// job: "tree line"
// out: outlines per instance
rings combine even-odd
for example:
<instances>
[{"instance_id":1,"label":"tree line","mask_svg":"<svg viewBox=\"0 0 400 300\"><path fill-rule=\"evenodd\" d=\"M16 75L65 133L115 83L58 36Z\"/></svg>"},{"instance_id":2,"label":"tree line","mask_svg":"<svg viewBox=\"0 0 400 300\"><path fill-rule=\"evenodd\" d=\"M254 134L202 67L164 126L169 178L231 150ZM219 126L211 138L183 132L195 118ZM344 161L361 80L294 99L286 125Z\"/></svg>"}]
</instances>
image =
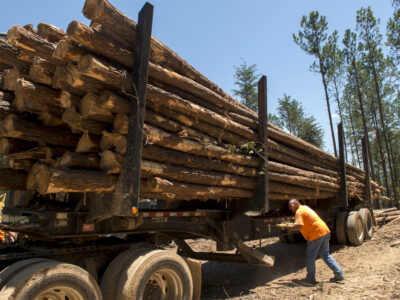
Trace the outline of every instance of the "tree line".
<instances>
[{"instance_id":1,"label":"tree line","mask_svg":"<svg viewBox=\"0 0 400 300\"><path fill-rule=\"evenodd\" d=\"M293 40L305 53L315 58L309 70L320 73L329 122L334 153L338 157L337 144L332 116L333 110L337 113L344 127L346 160L363 169L362 142L363 137L366 141L369 166L372 178L386 188L388 197L394 200L394 204L398 205L400 189L400 146L400 114L399 71L397 66L400 61L400 0L393 0L394 13L386 25L384 34L382 34L380 20L375 17L371 7L361 8L356 12L355 28L346 30L341 36L337 30L329 33L327 19L317 11L313 11L307 16L302 17L299 31L293 35ZM313 117L306 115L300 102L286 95L279 99L278 115L269 114L269 121L287 130L291 133L321 148L323 131ZM255 91L257 74L255 65L248 65L244 62L235 68L235 83L240 89L232 91L242 99L247 99L244 103L253 109L257 99ZM247 89L247 94L243 94L243 86ZM251 96L251 85L255 95ZM253 77L249 77L250 72Z\"/></svg>"}]
</instances>

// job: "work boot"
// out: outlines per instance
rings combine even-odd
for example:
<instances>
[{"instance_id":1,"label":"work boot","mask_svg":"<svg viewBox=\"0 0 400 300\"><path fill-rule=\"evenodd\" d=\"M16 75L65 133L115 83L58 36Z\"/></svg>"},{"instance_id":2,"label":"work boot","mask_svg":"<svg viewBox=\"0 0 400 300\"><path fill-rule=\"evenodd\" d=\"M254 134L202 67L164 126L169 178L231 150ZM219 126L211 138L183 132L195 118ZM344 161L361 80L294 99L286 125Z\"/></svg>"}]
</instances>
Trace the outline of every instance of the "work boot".
<instances>
[{"instance_id":1,"label":"work boot","mask_svg":"<svg viewBox=\"0 0 400 300\"><path fill-rule=\"evenodd\" d=\"M336 275L329 280L332 282L339 282L344 281L344 275Z\"/></svg>"}]
</instances>

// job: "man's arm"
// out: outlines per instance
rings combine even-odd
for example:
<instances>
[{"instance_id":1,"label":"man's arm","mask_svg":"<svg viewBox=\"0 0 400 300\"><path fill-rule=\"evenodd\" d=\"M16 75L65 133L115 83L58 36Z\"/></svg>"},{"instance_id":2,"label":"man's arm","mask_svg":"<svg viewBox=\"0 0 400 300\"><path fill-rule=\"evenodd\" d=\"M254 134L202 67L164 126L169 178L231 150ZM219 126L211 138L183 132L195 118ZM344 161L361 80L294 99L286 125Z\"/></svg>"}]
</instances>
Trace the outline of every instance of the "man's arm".
<instances>
[{"instance_id":1,"label":"man's arm","mask_svg":"<svg viewBox=\"0 0 400 300\"><path fill-rule=\"evenodd\" d=\"M303 225L299 224L298 224L292 223L294 224L288 224L286 228L290 231L300 231Z\"/></svg>"}]
</instances>

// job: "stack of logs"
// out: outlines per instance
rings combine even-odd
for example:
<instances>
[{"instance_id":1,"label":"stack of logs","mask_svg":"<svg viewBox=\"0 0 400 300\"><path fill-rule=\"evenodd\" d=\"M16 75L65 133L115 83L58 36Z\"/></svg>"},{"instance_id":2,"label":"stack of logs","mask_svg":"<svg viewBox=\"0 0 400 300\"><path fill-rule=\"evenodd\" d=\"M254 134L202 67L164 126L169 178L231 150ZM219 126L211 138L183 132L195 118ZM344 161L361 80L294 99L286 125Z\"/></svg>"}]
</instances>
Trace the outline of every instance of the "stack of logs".
<instances>
[{"instance_id":1,"label":"stack of logs","mask_svg":"<svg viewBox=\"0 0 400 300\"><path fill-rule=\"evenodd\" d=\"M374 216L377 223L382 225L395 220L400 220L400 211L398 208L394 207L392 208L385 209L379 210L374 210Z\"/></svg>"},{"instance_id":2,"label":"stack of logs","mask_svg":"<svg viewBox=\"0 0 400 300\"><path fill-rule=\"evenodd\" d=\"M0 189L29 189L44 194L64 192L110 192L114 190L126 151L126 140L130 100L135 102L135 92L130 75L134 62L136 24L105 0L87 0L83 10L84 15L92 21L90 27L75 20L70 23L66 32L49 24L40 23L35 30L31 24L23 27L15 26L8 30L6 43L0 40L0 103L1 128L0 153L6 157L7 168L0 171ZM145 116L140 194L142 198L169 200L192 200L252 198L259 170L260 159L255 150L259 145L257 114L233 99L158 40L152 37ZM269 199L274 200L286 200L294 197L305 200L327 199L338 195L340 176L338 159L268 123L268 153ZM365 171L347 164L347 180L349 197L364 198ZM383 188L371 180L373 198L382 198Z\"/></svg>"}]
</instances>

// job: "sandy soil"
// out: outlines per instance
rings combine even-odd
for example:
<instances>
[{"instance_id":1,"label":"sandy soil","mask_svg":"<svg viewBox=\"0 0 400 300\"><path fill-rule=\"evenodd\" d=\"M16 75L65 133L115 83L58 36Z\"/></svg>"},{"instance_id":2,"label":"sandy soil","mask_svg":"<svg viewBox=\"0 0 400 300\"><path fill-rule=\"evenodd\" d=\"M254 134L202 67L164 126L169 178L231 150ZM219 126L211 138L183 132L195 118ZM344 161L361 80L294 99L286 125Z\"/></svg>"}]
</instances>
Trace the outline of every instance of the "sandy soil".
<instances>
[{"instance_id":1,"label":"sandy soil","mask_svg":"<svg viewBox=\"0 0 400 300\"><path fill-rule=\"evenodd\" d=\"M305 266L305 256L306 244L281 244L277 238L262 240L261 251L276 258L274 268L266 268L241 264L210 262L204 262L202 266L202 299L344 299L400 299L400 222L375 228L374 237L359 247L331 245L331 252L344 271L346 280L342 283L333 283L329 281L333 274L320 258L317 262L317 279L319 283L313 287L303 285L299 280L305 277L306 273ZM209 251L215 247L211 242L204 240L191 243L192 248L196 250Z\"/></svg>"}]
</instances>

